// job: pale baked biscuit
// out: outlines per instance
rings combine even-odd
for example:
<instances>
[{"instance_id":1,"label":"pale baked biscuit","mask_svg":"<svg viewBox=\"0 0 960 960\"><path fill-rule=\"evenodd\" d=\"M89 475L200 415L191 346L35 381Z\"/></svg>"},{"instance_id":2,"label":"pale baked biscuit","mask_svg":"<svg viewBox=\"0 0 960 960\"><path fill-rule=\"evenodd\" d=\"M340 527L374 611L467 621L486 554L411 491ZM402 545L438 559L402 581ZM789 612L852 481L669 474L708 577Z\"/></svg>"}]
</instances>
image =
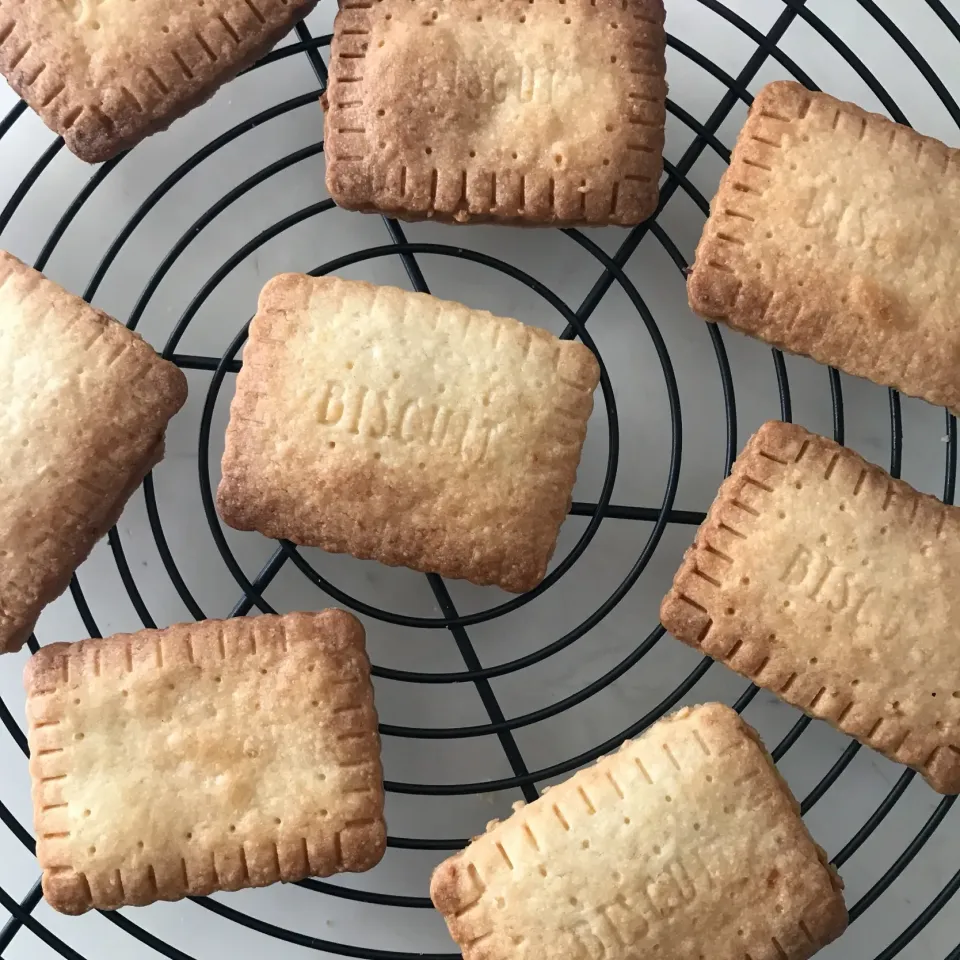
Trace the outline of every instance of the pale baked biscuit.
<instances>
[{"instance_id":1,"label":"pale baked biscuit","mask_svg":"<svg viewBox=\"0 0 960 960\"><path fill-rule=\"evenodd\" d=\"M37 848L46 900L58 911L72 914L200 895L373 867L384 853L383 793L377 727L362 625L348 612L331 611L210 621L44 648L28 662L25 673Z\"/></svg>"},{"instance_id":2,"label":"pale baked biscuit","mask_svg":"<svg viewBox=\"0 0 960 960\"><path fill-rule=\"evenodd\" d=\"M688 283L689 305L705 319L720 321L771 344L960 412L960 328L954 308L960 295L960 244L955 227L960 216L960 154L942 143L825 94L812 93L793 82L775 82L763 88L754 102L714 201Z\"/></svg>"},{"instance_id":3,"label":"pale baked biscuit","mask_svg":"<svg viewBox=\"0 0 960 960\"><path fill-rule=\"evenodd\" d=\"M63 136L68 148L87 162L104 161L160 130L210 97L220 86L262 55L315 6L316 0L135 0L4 0L0 7L0 73L55 133Z\"/></svg>"},{"instance_id":4,"label":"pale baked biscuit","mask_svg":"<svg viewBox=\"0 0 960 960\"><path fill-rule=\"evenodd\" d=\"M328 190L337 204L348 209L387 212L406 219L434 218L454 222L486 220L522 224L637 224L655 211L662 165L666 92L663 0L482 0L434 4L404 0L343 0L335 23L325 130Z\"/></svg>"},{"instance_id":5,"label":"pale baked biscuit","mask_svg":"<svg viewBox=\"0 0 960 960\"><path fill-rule=\"evenodd\" d=\"M186 400L186 377L171 363L161 359L139 336L0 250L0 394L5 398L0 410L0 628L0 653L19 649L26 640L44 606L64 591L76 567L86 558L96 541L115 524L126 502L146 474L162 457L166 423Z\"/></svg>"},{"instance_id":6,"label":"pale baked biscuit","mask_svg":"<svg viewBox=\"0 0 960 960\"><path fill-rule=\"evenodd\" d=\"M796 803L751 728L726 706L710 704L678 711L614 754L579 773L501 823L494 823L464 851L441 864L434 873L430 895L467 960L629 960L640 957L728 960L804 960L844 931L847 919L839 880L804 827Z\"/></svg>"},{"instance_id":7,"label":"pale baked biscuit","mask_svg":"<svg viewBox=\"0 0 960 960\"><path fill-rule=\"evenodd\" d=\"M355 556L519 591L532 588L543 578L568 508L600 368L592 352L581 344L561 340L540 329L426 295L350 281L290 274L275 278L262 290L232 405L217 501L220 516L231 526Z\"/></svg>"},{"instance_id":8,"label":"pale baked biscuit","mask_svg":"<svg viewBox=\"0 0 960 960\"><path fill-rule=\"evenodd\" d=\"M824 719L894 760L915 767L939 793L960 792L960 657L955 630L960 618L960 510L918 492L847 449L792 424L770 422L749 441L717 496L661 607L661 621L670 632L815 717Z\"/></svg>"}]
</instances>

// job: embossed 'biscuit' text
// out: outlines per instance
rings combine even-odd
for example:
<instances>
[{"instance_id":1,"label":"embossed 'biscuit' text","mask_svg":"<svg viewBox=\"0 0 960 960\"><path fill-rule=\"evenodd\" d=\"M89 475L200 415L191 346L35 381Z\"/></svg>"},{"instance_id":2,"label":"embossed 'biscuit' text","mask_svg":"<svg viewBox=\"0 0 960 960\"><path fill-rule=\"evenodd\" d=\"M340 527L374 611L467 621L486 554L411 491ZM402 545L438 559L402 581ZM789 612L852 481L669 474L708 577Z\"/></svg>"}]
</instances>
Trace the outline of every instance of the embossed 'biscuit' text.
<instances>
[{"instance_id":1,"label":"embossed 'biscuit' text","mask_svg":"<svg viewBox=\"0 0 960 960\"><path fill-rule=\"evenodd\" d=\"M680 640L712 656L809 715L824 720L895 761L914 767L938 793L960 793L960 751L955 751L960 729L960 693L957 689L956 623L960 620L960 542L956 536L960 509L916 490L837 442L787 422L768 422L748 442L722 486L661 607L661 623ZM740 508L745 496L752 514Z\"/></svg>"},{"instance_id":2,"label":"embossed 'biscuit' text","mask_svg":"<svg viewBox=\"0 0 960 960\"><path fill-rule=\"evenodd\" d=\"M707 960L721 960L715 945L732 945L723 960L803 960L843 931L847 918L838 884L799 816L798 805L753 731L727 706L709 704L681 710L611 755L552 788L550 795L518 808L509 820L489 825L487 831L434 871L430 890L432 902L444 916L452 936L468 960Z\"/></svg>"},{"instance_id":3,"label":"embossed 'biscuit' text","mask_svg":"<svg viewBox=\"0 0 960 960\"><path fill-rule=\"evenodd\" d=\"M617 943L629 945L644 938L653 926L666 920L673 914L694 901L709 885L709 873L701 860L692 874L678 857L647 872L641 872L625 877L617 894L612 901L590 910L562 935L567 944L565 955L576 958L603 958L606 944ZM694 877L700 879L702 890L698 890ZM693 859L699 859L694 852Z\"/></svg>"},{"instance_id":4,"label":"embossed 'biscuit' text","mask_svg":"<svg viewBox=\"0 0 960 960\"><path fill-rule=\"evenodd\" d=\"M523 62L506 50L497 62L466 60L419 62L413 86L422 95L429 95L433 98L491 104L502 104L508 101L520 103L548 104L565 100L586 93L582 76L570 71Z\"/></svg>"},{"instance_id":5,"label":"embossed 'biscuit' text","mask_svg":"<svg viewBox=\"0 0 960 960\"><path fill-rule=\"evenodd\" d=\"M896 260L899 269L905 272L918 272L922 278L937 277L955 268L955 254L921 223L897 222L894 229L883 219L872 216L866 198L851 198L831 184L820 184L800 193L796 202L796 223L804 229L828 234L841 246L852 251L859 251L883 261Z\"/></svg>"},{"instance_id":6,"label":"embossed 'biscuit' text","mask_svg":"<svg viewBox=\"0 0 960 960\"><path fill-rule=\"evenodd\" d=\"M640 223L654 211L658 201L666 113L664 0L596 0L592 2L497 0L429 4L398 0L341 4L332 39L325 129L326 181L331 196L341 209L402 212L405 219L461 223L481 221L548 223Z\"/></svg>"},{"instance_id":7,"label":"embossed 'biscuit' text","mask_svg":"<svg viewBox=\"0 0 960 960\"><path fill-rule=\"evenodd\" d=\"M809 189L800 201L798 221L803 228L829 231L839 243L855 248L863 247L867 237L864 220L864 211L858 204L841 195L836 189L827 185Z\"/></svg>"},{"instance_id":8,"label":"embossed 'biscuit' text","mask_svg":"<svg viewBox=\"0 0 960 960\"><path fill-rule=\"evenodd\" d=\"M882 638L893 636L900 630L900 623L895 611L896 599L882 593L878 587L869 583L864 576L846 568L822 552L800 544L793 550L779 577L780 582L791 589L791 593L817 603L831 614L844 618L853 630L864 629Z\"/></svg>"},{"instance_id":9,"label":"embossed 'biscuit' text","mask_svg":"<svg viewBox=\"0 0 960 960\"><path fill-rule=\"evenodd\" d=\"M481 415L473 415L449 406L429 402L421 398L404 398L393 390L376 390L360 385L329 380L322 385L316 409L317 422L322 426L336 429L358 436L390 439L405 444L429 445L455 451L467 462L478 463L488 455L497 424Z\"/></svg>"}]
</instances>

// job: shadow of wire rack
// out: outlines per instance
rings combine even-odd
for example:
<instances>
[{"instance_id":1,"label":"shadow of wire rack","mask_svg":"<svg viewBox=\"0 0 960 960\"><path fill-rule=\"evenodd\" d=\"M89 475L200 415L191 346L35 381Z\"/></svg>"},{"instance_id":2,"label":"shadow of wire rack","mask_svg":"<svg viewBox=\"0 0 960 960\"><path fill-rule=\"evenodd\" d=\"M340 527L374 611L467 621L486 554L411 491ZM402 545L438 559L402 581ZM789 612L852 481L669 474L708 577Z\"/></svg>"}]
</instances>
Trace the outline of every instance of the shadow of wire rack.
<instances>
[{"instance_id":1,"label":"shadow of wire rack","mask_svg":"<svg viewBox=\"0 0 960 960\"><path fill-rule=\"evenodd\" d=\"M283 602L282 575L295 569L321 606L331 600L359 612L371 633L386 625L444 639L450 669L410 669L401 652L373 646L374 676L380 686L395 684L418 692L416 698L439 697L455 689L476 691L480 721L449 726L395 723L381 706L390 802L406 801L399 820L411 821L411 808L430 802L453 805L460 798L511 797L534 800L542 785L567 775L616 747L676 706L726 693L738 711L764 709L756 718L781 768L808 746L821 728L752 687L708 686L724 669L685 654L657 669L684 668L669 683L655 682L650 700L638 708L630 696L631 721L626 726L590 720L602 734L577 746L576 755L547 750L549 762L532 769L522 736L540 726L609 696L669 646L650 603L642 609L649 626L637 634L629 598L644 595L643 581L653 580L648 599L657 597L675 566L722 474L728 472L738 445L762 418L792 419L797 393L787 370L794 361L773 350L771 384L775 384L775 406L743 413L759 394L733 374L738 363L742 368L770 351L756 345L733 344L716 327L703 325L714 367L719 422L712 475L685 487L681 471L681 424L686 434L697 439L697 417L681 421L681 394L670 345L677 340L672 326L661 329L650 303L649 274L639 269L638 259L652 254L673 274L662 282L682 291L682 277L707 210L709 191L727 160L732 137L757 85L776 76L791 76L813 89L842 72L848 73L851 89L901 123L909 121L886 85L856 51L857 24L869 24L866 35L882 39L894 69L912 70L914 100L935 102L945 130L940 135L956 141L960 109L938 73L909 37L904 15L925 21L941 57L955 64L960 51L960 23L942 0L926 0L925 4L845 0L851 15L835 28L831 6L814 0L757 0L725 4L717 0L667 0L671 80L675 69L694 69L702 75L705 97L668 100L668 157L657 215L632 231L591 233L589 236L572 229L549 234L541 241L551 252L570 250L592 278L576 307L516 263L526 249L505 234L442 227L401 227L396 221L384 218L388 241L362 245L318 265L302 263L308 252L298 246L289 269L349 272L384 260L400 265L413 289L428 290L422 264L427 260L442 273L456 260L471 290L484 292L489 277L527 288L519 294L546 309L567 336L582 336L587 325L599 342L604 301L613 295L636 329L644 331L651 368L662 379L666 397L660 402L664 446L659 454L659 506L623 506L612 499L623 488L624 457L633 468L623 430L632 409L623 400L631 390L613 371L619 361L602 347L602 399L590 435L603 434L604 444L587 445L583 469L598 492L590 500L574 500L572 515L581 523L578 535L566 539L546 582L530 594L490 606L474 602L478 595L428 575L426 612L416 615L378 605L379 594L358 597L336 585L337 564L354 562L311 554L286 543L273 544L256 574L247 573L250 555L220 526L212 506L211 465L217 462L217 431L222 432L223 384L239 369L246 317L230 321L239 330L220 355L180 349L209 302L240 266L309 221L323 223L342 215L326 196L274 220L200 280L200 287L165 338L147 334L166 356L191 373L191 396L203 398L195 411L200 445L192 438L191 472L199 469L199 501L225 572L237 583L242 597L230 608L201 606L188 566L160 520L165 509L156 487L166 470L179 462L174 451L143 487L143 537L152 539L157 568L165 571L172 600L162 606L198 617L274 610L266 596L272 588ZM377 889L378 871L353 882L306 880L292 888L273 888L269 910L261 908L266 890L63 922L42 905L35 863L21 856L19 877L30 877L22 896L0 871L0 906L10 916L0 931L0 957L164 956L174 960L220 955L219 944L230 941L233 955L246 956L247 942L235 936L246 929L259 935L249 955L260 956L272 938L285 957L315 955L313 951L368 960L447 960L456 956L430 911L425 880L429 867L483 827L475 806L466 811L470 829L455 837L390 835L388 856L409 855L420 869L414 894L405 865L400 865L400 893ZM820 817L815 834L829 833L832 812L848 806L843 790L856 794L845 834L829 838L832 861L847 879L852 930L823 956L888 960L895 955L960 960L960 913L952 899L960 886L960 872L944 871L929 859L942 849L945 863L956 864L958 819L949 817L955 798L937 798L908 770L885 768L866 791L844 787L868 752L853 742L827 732L840 756L811 780L787 771L807 818ZM100 296L107 277L130 268L125 258L130 244L149 262L148 279L130 308L114 311L135 328L142 322L168 277L210 236L222 218L276 178L311 160L322 163L319 114L309 114L304 146L260 166L197 214L161 256L138 233L139 226L177 203L181 209L185 199L176 193L198 168L258 137L266 142L268 123L312 110L326 83L329 34L315 35L308 22L298 27L294 36L246 74L262 76L284 64L301 63L304 69L293 80L300 90L286 100L265 106L211 139L204 135L210 111L221 109L230 88L174 129L194 138L186 161L172 166L157 186L133 204L82 291L88 301ZM531 620L511 621L543 604L583 576L584 553L594 562L604 531L612 524L640 531L616 586L598 604L595 597L574 629L568 622L558 639L540 640L519 656L507 644L507 655L495 664L483 666L492 648L491 630L531 629ZM47 270L68 238L84 224L96 236L98 220L90 220L90 208L122 172L151 150L155 162L164 137L154 138L130 154L83 174L83 187L69 195L56 180L52 192L63 196L61 211L32 261ZM538 702L533 687L497 687L527 672L597 642L614 615L628 611L632 643L603 650L614 658L585 682L557 683L564 696L533 709L522 705ZM403 742L402 759L409 764L413 751L434 752L456 743L458 751L486 741L502 751L503 775L469 782L392 779L389 759L391 744ZM8 684L0 685L0 721L5 725L12 752L0 780L0 817L14 843L33 854L34 842L22 810L27 746ZM6 246L15 219L48 184L55 162L67 156L58 138L10 182L12 162L0 166L0 189L11 189L0 216L0 244ZM879 390L845 380L831 369L821 407L810 406L812 419L826 418L825 431L846 442L862 400L876 411ZM135 619L125 629L156 625L130 559L138 547L116 527L100 552L100 567L109 557ZM59 605L72 604L77 636L114 632L113 615L97 617L89 600L90 580L84 567ZM896 477L904 467L905 404L893 391L886 393L887 466ZM948 415L936 438L944 478L937 494L953 503L956 482L957 435L955 419ZM727 57L702 52L699 33L692 26L702 17L709 27L736 37L734 52ZM0 120L0 152L33 119L20 101ZM688 204L693 229L674 240L668 206L675 195ZM331 919L318 934L311 914L348 915L346 934L329 930ZM849 870L852 862L886 829L883 847L860 872ZM675 506L678 491L697 491L699 511ZM226 925L199 934L192 925L214 913ZM812 39L826 52L805 64L800 57ZM402 606L409 579L383 595ZM481 236L496 254L459 246ZM105 944L92 948L71 945L73 924L84 931L83 944ZM767 715L782 723L776 740L763 727ZM929 415L912 409L911 417L929 430ZM407 232L427 230L428 241L408 240ZM296 910L286 914L283 899L297 895ZM671 318L671 323L691 331L689 318ZM20 667L22 658L9 657L0 666L6 679L8 661ZM418 925L431 924L430 937L418 938ZM520 689L517 711L503 707ZM715 164L706 174L697 171L702 160ZM43 619L37 633L54 640ZM671 152L673 138L683 141L683 150ZM650 564L659 547L668 554ZM438 824L456 820L438 813ZM34 636L28 646L35 652L39 641ZM855 415L849 398L852 392L857 404Z\"/></svg>"}]
</instances>

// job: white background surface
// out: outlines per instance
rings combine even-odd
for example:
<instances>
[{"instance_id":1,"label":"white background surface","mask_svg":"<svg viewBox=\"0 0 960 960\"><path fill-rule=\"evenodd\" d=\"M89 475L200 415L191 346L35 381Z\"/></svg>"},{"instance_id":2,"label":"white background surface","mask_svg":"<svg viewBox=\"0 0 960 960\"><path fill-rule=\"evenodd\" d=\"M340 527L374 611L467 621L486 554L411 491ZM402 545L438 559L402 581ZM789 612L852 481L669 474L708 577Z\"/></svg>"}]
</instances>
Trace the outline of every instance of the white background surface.
<instances>
[{"instance_id":1,"label":"white background surface","mask_svg":"<svg viewBox=\"0 0 960 960\"><path fill-rule=\"evenodd\" d=\"M140 204L187 158L245 118L318 87L305 55L240 77L202 108L135 150L95 189L54 250L47 272L67 288L82 293L111 242ZM200 214L247 176L322 137L321 109L311 102L243 134L178 181L130 234L93 301L125 321L155 268ZM726 437L720 379L707 328L686 307L682 275L653 236L647 236L627 266L669 349L681 397L684 448L676 508L704 511L723 475ZM612 288L589 322L615 387L621 432L620 466L613 503L655 507L661 503L669 465L671 430L663 373L641 319L619 288ZM506 717L555 703L612 669L657 625L657 606L695 528L671 524L637 586L594 630L548 661L491 682ZM219 356L254 310L258 290L275 272L311 269L340 254L390 241L382 220L333 210L287 229L242 260L202 304L177 350L186 354ZM293 165L246 194L191 241L147 304L139 329L159 349L204 283L236 250L270 224L326 197L322 155ZM606 520L590 548L560 584L518 612L468 630L483 665L498 664L540 648L580 624L628 574L652 527L641 521ZM242 596L211 538L198 484L198 426L211 374L191 370L189 403L169 429L167 457L154 474L162 526L181 575L207 616L224 616ZM657 704L700 660L694 652L665 636L641 662L581 705L515 732L516 742L530 770L560 762L615 736ZM290 886L217 897L237 910L304 935L389 950L448 952L453 949L442 922L432 911L365 905ZM822 956L836 960L873 958L901 933L951 878L960 862L960 811L954 809L896 883ZM959 146L960 131L921 74L856 0L811 0L807 5L854 50L917 128ZM547 284L575 309L600 273L599 264L561 233L427 225L407 226L408 239L469 246L511 262ZM192 957L307 957L315 951L267 938L187 902L124 912L130 919ZM447 740L384 739L386 778L411 783L486 781L512 773L496 737ZM863 749L806 818L817 840L834 856L865 822L903 770ZM563 321L536 294L487 268L447 258L420 258L432 292L559 331ZM449 798L388 795L390 834L409 837L460 837L481 831L487 820L507 813L519 790ZM0 237L2 246L30 262L92 171L62 150L45 169ZM420 727L484 724L489 719L472 684L416 685L378 679L377 700L382 722ZM305 549L315 568L348 593L390 610L420 616L440 615L424 576ZM917 777L882 825L842 868L851 905L891 866L940 801ZM191 618L158 555L140 492L118 525L126 557L151 616L160 625ZM407 670L460 671L465 666L448 631L404 629L364 617L374 664ZM753 41L695 0L667 0L669 32L735 76L757 49ZM780 410L770 350L724 331L736 389L738 443ZM876 110L883 106L849 65L799 18L788 30L780 46L822 88ZM879 5L914 43L952 94L960 98L960 45L921 1L883 0ZM943 495L944 412L905 399L903 476L922 490ZM887 392L842 376L847 442L876 462L889 466L890 434ZM102 634L142 627L106 542L79 571L80 582ZM78 919L60 918L41 903L33 915L86 958L142 958L158 955L95 913ZM848 743L824 724L813 723L786 755L780 767L799 798L807 795ZM331 882L386 893L425 897L430 869L444 855L392 849L371 874ZM53 138L29 112L0 142L0 205L5 202ZM703 123L726 88L674 46L667 52L671 99ZM832 428L827 372L811 362L787 358L795 419L828 434ZM915 960L943 959L960 940L960 899L954 898L900 955ZM0 800L31 830L26 762L12 738L0 735ZM596 501L608 452L603 405L597 402L574 498ZM0 886L22 899L38 876L37 864L17 840L0 827ZM689 261L703 223L703 213L681 189L658 220ZM326 597L288 564L264 595L279 610L322 608ZM797 712L761 692L744 713L773 747L798 717ZM87 635L69 594L46 611L36 632L41 644ZM737 699L746 683L717 665L680 702ZM249 577L254 577L273 547L257 535L227 532L227 540ZM22 719L20 676L26 652L0 660L0 694L18 721ZM727 5L764 33L785 9L780 0L738 0ZM215 486L233 375L228 375L217 403L207 457ZM497 591L452 582L450 592L461 611L475 611L508 599ZM396 256L344 270L346 276L408 285ZM724 162L708 148L688 178L705 197L712 196ZM21 931L3 956L16 960L56 956L29 931ZM690 128L669 117L666 157L676 163L692 139ZM323 0L309 27L318 35L331 29L334 0ZM739 102L717 136L730 147L746 113ZM572 517L563 528L558 558L576 541L587 520ZM611 229L588 234L611 253L627 233ZM748 88L788 74L768 60ZM11 92L1 87L0 116L15 104ZM960 17L960 1L946 0L951 13Z\"/></svg>"}]
</instances>

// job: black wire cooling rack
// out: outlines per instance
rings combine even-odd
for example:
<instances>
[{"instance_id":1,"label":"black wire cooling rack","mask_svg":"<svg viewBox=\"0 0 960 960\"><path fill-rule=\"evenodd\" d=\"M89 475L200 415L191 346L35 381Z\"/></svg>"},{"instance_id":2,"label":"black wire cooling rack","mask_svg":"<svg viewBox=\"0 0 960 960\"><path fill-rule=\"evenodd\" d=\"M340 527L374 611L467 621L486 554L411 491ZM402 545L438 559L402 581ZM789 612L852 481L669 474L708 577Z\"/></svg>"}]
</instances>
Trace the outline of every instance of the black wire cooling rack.
<instances>
[{"instance_id":1,"label":"black wire cooling rack","mask_svg":"<svg viewBox=\"0 0 960 960\"><path fill-rule=\"evenodd\" d=\"M492 256L444 244L408 242L400 223L383 218L392 242L330 260L313 272L320 275L379 258L399 258L414 290L429 291L417 261L420 255L466 259L523 283L566 320L565 337L579 337L593 347L587 323L607 292L617 285L635 310L655 349L666 385L672 439L665 491L659 508L611 505L620 449L615 389L604 367L601 388L609 444L601 492L596 503L574 502L571 513L589 519L580 538L536 590L475 614L461 615L441 577L426 578L442 616L429 618L398 614L355 598L328 581L290 543L280 543L254 579L247 578L224 536L214 511L208 452L215 405L227 375L238 371L246 327L220 357L182 354L178 345L200 309L239 262L289 229L334 207L329 199L308 205L257 234L209 277L175 325L162 353L183 368L211 374L200 423L199 454L201 499L220 554L243 594L232 615L274 611L262 596L284 566L291 563L332 600L376 620L417 629L447 631L464 663L463 671L429 672L374 666L374 676L414 684L474 684L489 722L469 726L424 728L381 724L383 737L441 741L495 736L513 772L509 777L474 783L386 782L387 793L421 796L459 796L517 788L529 802L538 796L537 784L572 772L640 732L686 697L713 665L706 657L657 703L619 733L574 756L541 769L528 769L514 733L582 704L639 664L665 633L658 624L619 663L589 684L549 706L506 718L490 681L542 662L585 637L619 603L643 575L669 524L696 525L703 513L673 509L681 465L680 396L669 353L651 311L623 269L644 238L650 234L682 274L689 265L658 219L670 199L681 190L706 217L709 202L687 177L702 154L711 152L727 163L730 149L717 135L734 108L753 99L748 89L771 63L814 90L817 84L779 45L790 26L801 21L849 65L892 118L906 124L908 120L884 86L857 55L804 0L776 0L777 17L765 33L719 0L697 0L700 6L739 30L756 48L736 77L679 37L668 35L668 46L722 85L724 93L704 123L677 102L667 99L668 113L694 135L679 161L666 164L658 213L628 233L612 256L582 232L565 230L565 236L598 264L599 278L575 311L553 291L517 267ZM646 521L653 525L629 573L582 623L533 652L490 667L482 666L467 628L507 616L556 585L584 553L605 520ZM319 86L261 112L215 138L167 176L135 211L108 248L82 295L91 301L138 226L190 172L225 147L269 121L315 103L328 81L323 54L331 36L315 36L301 23L292 42L261 59L253 71L288 58L307 58ZM265 166L211 205L160 261L129 316L128 327L136 328L162 281L199 235L229 208L271 178L324 151L318 141ZM359 946L310 936L251 916L217 899L196 898L199 907L266 936L307 949L367 960L453 960L455 953L428 954ZM857 924L933 839L956 799L942 798L917 833L904 838L899 855L849 908L851 924ZM33 915L42 895L38 880L21 902L0 887L0 906L10 914L0 933L0 957L25 927L61 957L78 960L83 957ZM891 18L872 0L855 0L911 62L958 128L960 108L929 64ZM902 798L916 775L905 769L890 790L862 813L862 824L831 859L839 869L868 841ZM165 570L184 605L197 620L205 616L176 562L162 526L152 476L143 484L147 516ZM875 956L875 960L895 958L934 920L960 888L960 870L928 901L917 906L914 919ZM65 209L34 263L42 271L75 219L123 157L98 167ZM431 907L425 896L386 894L310 879L299 885L318 894L371 905L422 910ZM724 471L730 469L739 441L733 377L720 330L708 327L722 386L726 427ZM0 236L64 145L58 138L33 164L0 214ZM109 547L130 600L144 627L156 626L136 583L118 530L109 533ZM103 918L160 955L175 960L192 959L123 913L105 913ZM804 814L822 801L862 748L851 741L817 784L801 800ZM900 476L904 429L898 394L889 392L890 473ZM390 835L390 848L444 854L464 846L466 838L418 839ZM956 487L957 434L955 418L947 414L943 500L952 504ZM791 389L783 356L773 350L781 419L792 420ZM845 421L840 376L829 370L834 439L844 443ZM925 0L928 7L960 53L960 23L941 0ZM101 632L76 577L69 590L86 630L95 637ZM0 802L0 821L29 852L35 849L29 830ZM793 747L811 722L803 716L771 750L778 763ZM29 750L19 722L0 698L0 721L25 756ZM28 109L21 101L0 121L0 141L14 130ZM759 691L750 684L733 704L741 712ZM945 959L960 960L959 945Z\"/></svg>"}]
</instances>

